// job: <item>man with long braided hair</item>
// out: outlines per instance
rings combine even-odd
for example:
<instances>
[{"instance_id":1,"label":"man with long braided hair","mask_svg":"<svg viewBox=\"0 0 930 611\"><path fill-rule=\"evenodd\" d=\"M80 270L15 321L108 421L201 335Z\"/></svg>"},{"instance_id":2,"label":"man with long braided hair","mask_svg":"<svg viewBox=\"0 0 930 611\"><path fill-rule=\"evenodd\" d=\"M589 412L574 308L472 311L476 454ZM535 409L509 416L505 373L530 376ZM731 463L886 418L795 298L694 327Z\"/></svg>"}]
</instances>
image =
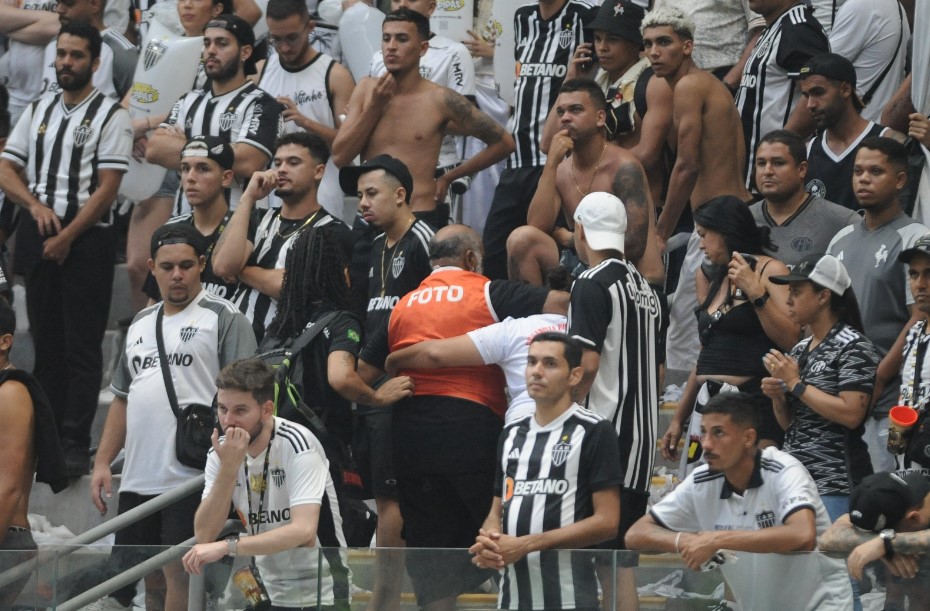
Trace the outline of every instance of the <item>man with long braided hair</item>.
<instances>
[{"instance_id":1,"label":"man with long braided hair","mask_svg":"<svg viewBox=\"0 0 930 611\"><path fill-rule=\"evenodd\" d=\"M352 401L383 407L412 394L413 385L409 377L403 376L390 380L375 391L355 372L361 341L361 323L350 310L345 258L334 228L324 226L313 228L302 233L287 254L284 277L277 312L267 331L270 340L282 343L299 335L306 326L314 323L330 312L337 311L336 316L327 322L322 332L301 353L303 368L302 386L306 390L313 389L313 393L305 392L304 399L326 424L328 429L347 445L352 441Z\"/></svg>"}]
</instances>

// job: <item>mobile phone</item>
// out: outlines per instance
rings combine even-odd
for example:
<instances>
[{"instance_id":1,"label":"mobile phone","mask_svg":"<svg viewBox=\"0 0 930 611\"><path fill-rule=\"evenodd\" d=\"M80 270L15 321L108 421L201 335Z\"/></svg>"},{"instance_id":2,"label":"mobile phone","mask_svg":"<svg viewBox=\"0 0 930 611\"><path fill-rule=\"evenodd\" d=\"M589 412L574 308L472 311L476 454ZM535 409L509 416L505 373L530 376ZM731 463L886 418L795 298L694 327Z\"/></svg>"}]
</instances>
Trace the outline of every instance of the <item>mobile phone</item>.
<instances>
[{"instance_id":1,"label":"mobile phone","mask_svg":"<svg viewBox=\"0 0 930 611\"><path fill-rule=\"evenodd\" d=\"M746 253L739 253L742 258L749 264L751 270L755 272L758 262L758 258L754 255Z\"/></svg>"}]
</instances>

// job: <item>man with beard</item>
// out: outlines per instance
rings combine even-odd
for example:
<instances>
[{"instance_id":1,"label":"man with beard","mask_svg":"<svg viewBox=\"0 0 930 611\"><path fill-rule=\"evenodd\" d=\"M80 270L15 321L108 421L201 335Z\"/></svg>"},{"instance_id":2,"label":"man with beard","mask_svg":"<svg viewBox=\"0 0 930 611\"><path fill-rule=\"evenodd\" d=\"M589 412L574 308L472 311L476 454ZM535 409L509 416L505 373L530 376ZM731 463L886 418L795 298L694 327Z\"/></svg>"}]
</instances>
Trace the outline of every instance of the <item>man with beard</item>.
<instances>
[{"instance_id":1,"label":"man with beard","mask_svg":"<svg viewBox=\"0 0 930 611\"><path fill-rule=\"evenodd\" d=\"M35 345L35 375L48 395L64 446L69 474L77 477L87 472L91 425L96 412L103 365L101 346L108 319L115 255L110 213L123 173L127 170L132 141L128 112L93 86L91 78L98 66L102 43L99 30L83 22L65 23L58 37L55 65L61 93L39 99L26 109L10 136L0 162L0 179L7 196L25 209L18 234L16 258L25 271L29 319Z\"/></svg>"},{"instance_id":2,"label":"man with beard","mask_svg":"<svg viewBox=\"0 0 930 611\"><path fill-rule=\"evenodd\" d=\"M260 341L277 310L277 300L280 295L287 253L301 232L310 228L330 225L338 233L348 256L349 231L345 224L321 207L317 197L318 190L329 155L329 150L324 140L314 133L295 132L284 136L276 143L272 169L254 173L228 226L221 236L213 253L214 273L228 280L238 278L240 284L232 300L251 322L256 338ZM254 211L255 203L273 192L282 201L282 207L270 209L261 217Z\"/></svg>"},{"instance_id":3,"label":"man with beard","mask_svg":"<svg viewBox=\"0 0 930 611\"><path fill-rule=\"evenodd\" d=\"M386 73L378 78L365 78L358 84L350 100L346 118L333 143L334 162L339 167L348 166L359 154L363 162L383 153L397 158L409 167L413 181L410 208L435 227L448 225L448 213L437 209L436 204L444 199L449 184L461 177L473 174L505 158L514 149L513 139L503 128L462 95L424 79L420 74L420 60L429 47L429 20L423 15L410 9L402 8L389 14L382 25L382 49ZM436 169L443 137L447 134L473 136L489 145L472 158L436 178Z\"/></svg>"},{"instance_id":4,"label":"man with beard","mask_svg":"<svg viewBox=\"0 0 930 611\"><path fill-rule=\"evenodd\" d=\"M170 406L160 362L157 334L162 334L165 355L180 409L194 403L210 405L216 391L215 378L222 366L255 353L256 344L246 319L228 301L203 290L200 277L204 264L204 238L192 224L170 223L156 230L152 237L150 266L164 302L142 310L128 327L125 346L110 386L114 394L96 457L91 483L91 501L105 515L112 488L111 462L124 447L126 451L119 492L119 515L201 474L195 469L179 463L174 443L178 421ZM119 531L108 568L116 573L139 563L142 546L176 545L194 535L192 518L200 499L199 491ZM187 609L187 577L179 561L163 566L167 586L165 610ZM131 609L136 586L130 585L95 603L94 609Z\"/></svg>"},{"instance_id":5,"label":"man with beard","mask_svg":"<svg viewBox=\"0 0 930 611\"><path fill-rule=\"evenodd\" d=\"M608 142L605 126L607 102L599 84L586 79L573 79L563 83L553 113L559 117L560 130L553 138L545 166L528 211L527 225L514 230L508 238L508 271L510 279L521 280L537 286L542 285L548 270L562 262L574 276L585 269L578 259L574 238L574 212L583 197L594 191L611 192L621 199L633 221L627 246L628 258L638 267L643 260L648 238L654 236L649 220L654 212L643 167L632 153ZM661 287L664 280L664 270L658 255L651 261L649 280Z\"/></svg>"},{"instance_id":6,"label":"man with beard","mask_svg":"<svg viewBox=\"0 0 930 611\"><path fill-rule=\"evenodd\" d=\"M866 138L882 136L891 137L903 142L904 135L865 119L860 115L864 105L856 92L857 76L854 66L848 59L834 53L824 53L811 58L799 71L800 89L806 105L819 131L808 144L808 172L806 190L816 196L829 200L853 210L859 209L859 205L852 187L853 169L857 147Z\"/></svg>"},{"instance_id":7,"label":"man with beard","mask_svg":"<svg viewBox=\"0 0 930 611\"><path fill-rule=\"evenodd\" d=\"M255 73L254 45L255 38L251 27L239 16L222 14L207 23L204 32L203 60L205 73L210 80L210 87L185 94L174 105L166 121L148 139L145 159L174 171L180 168L180 152L190 137L203 134L218 136L231 143L235 155L234 178L229 197L230 208L235 210L245 184L255 172L264 169L271 157L274 142L281 130L281 105L246 77ZM180 214L190 210L182 189L178 189L174 214Z\"/></svg>"},{"instance_id":8,"label":"man with beard","mask_svg":"<svg viewBox=\"0 0 930 611\"><path fill-rule=\"evenodd\" d=\"M266 12L270 45L276 50L258 69L260 75L259 86L272 95L283 105L284 132L307 131L318 134L331 146L354 88L354 81L348 70L331 57L316 50L311 45L307 34L315 28L304 0L270 0ZM343 215L343 195L338 183L338 171L330 158L317 195L323 207L339 217Z\"/></svg>"}]
</instances>

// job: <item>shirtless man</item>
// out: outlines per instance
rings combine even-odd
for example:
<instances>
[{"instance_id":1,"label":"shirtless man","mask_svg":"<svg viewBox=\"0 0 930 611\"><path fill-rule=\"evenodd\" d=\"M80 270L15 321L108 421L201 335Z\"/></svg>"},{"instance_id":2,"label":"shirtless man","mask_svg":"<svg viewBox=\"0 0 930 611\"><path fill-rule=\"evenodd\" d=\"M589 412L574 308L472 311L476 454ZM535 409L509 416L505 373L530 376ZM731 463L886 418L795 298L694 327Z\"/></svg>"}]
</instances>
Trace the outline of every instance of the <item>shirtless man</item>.
<instances>
[{"instance_id":1,"label":"shirtless man","mask_svg":"<svg viewBox=\"0 0 930 611\"><path fill-rule=\"evenodd\" d=\"M651 63L656 76L665 79L673 90L673 126L677 135L677 157L671 175L665 203L656 225L657 236L661 250L672 234L689 199L693 210L711 198L721 195L734 195L747 202L751 197L744 184L745 148L740 120L730 93L722 83L710 73L697 68L692 60L694 23L677 9L667 8L654 10L643 19L643 39L646 56ZM697 233L692 233L680 275L681 281L671 301L670 325L668 336L667 366L671 369L690 369L696 362L699 346L693 311L697 304L694 283L690 282L702 258Z\"/></svg>"},{"instance_id":2,"label":"shirtless man","mask_svg":"<svg viewBox=\"0 0 930 611\"><path fill-rule=\"evenodd\" d=\"M552 139L546 164L529 208L526 225L513 231L507 242L509 277L540 286L547 271L563 261L572 273L578 262L574 249L573 215L582 197L593 191L611 192L623 201L628 215L628 238L625 245L626 255L650 282L662 286L664 279L664 270L655 238L654 211L644 170L632 152L607 141L605 129L606 100L599 84L587 79L573 79L563 84L553 112L559 117L560 130Z\"/></svg>"},{"instance_id":3,"label":"shirtless man","mask_svg":"<svg viewBox=\"0 0 930 611\"><path fill-rule=\"evenodd\" d=\"M429 213L436 209L436 203L443 200L449 184L460 177L472 174L505 158L514 150L514 139L499 125L463 96L420 77L419 63L428 48L429 20L419 13L403 8L388 14L382 26L382 51L387 72L379 78L368 77L361 80L352 95L345 119L333 143L333 158L338 167L349 166L358 154L364 161L381 153L400 158L409 168L415 182L410 207L414 212ZM474 136L489 145L478 154L438 178L434 178L442 139L445 134ZM424 216L424 220L439 227L448 223L448 219L435 219Z\"/></svg>"}]
</instances>

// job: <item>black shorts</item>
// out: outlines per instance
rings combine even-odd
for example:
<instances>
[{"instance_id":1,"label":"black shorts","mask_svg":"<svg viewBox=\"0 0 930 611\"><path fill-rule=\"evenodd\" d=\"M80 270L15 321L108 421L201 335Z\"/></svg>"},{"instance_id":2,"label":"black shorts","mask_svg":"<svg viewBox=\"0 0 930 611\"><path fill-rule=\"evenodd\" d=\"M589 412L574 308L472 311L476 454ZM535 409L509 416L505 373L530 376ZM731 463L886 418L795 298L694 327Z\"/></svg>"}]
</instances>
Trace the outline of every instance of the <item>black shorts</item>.
<instances>
[{"instance_id":1,"label":"black shorts","mask_svg":"<svg viewBox=\"0 0 930 611\"><path fill-rule=\"evenodd\" d=\"M357 416L354 428L353 451L359 472L367 491L376 497L396 499L398 494L393 452L392 412L372 412Z\"/></svg>"},{"instance_id":2,"label":"black shorts","mask_svg":"<svg viewBox=\"0 0 930 611\"><path fill-rule=\"evenodd\" d=\"M635 522L646 514L649 497L648 493L643 493L621 488L620 493L620 503L621 513L617 537L597 545L597 549L607 549L624 551L618 557L617 566L622 567L634 567L638 565L638 553L627 551L624 541L625 535ZM599 565L613 560L606 557L602 558L598 556L597 561Z\"/></svg>"},{"instance_id":3,"label":"black shorts","mask_svg":"<svg viewBox=\"0 0 930 611\"><path fill-rule=\"evenodd\" d=\"M120 546L166 546L178 544L194 536L194 515L200 503L202 492L198 491L181 500L121 529L115 534L115 545ZM129 492L120 492L119 497L118 514L123 514L151 499L157 495L141 495Z\"/></svg>"},{"instance_id":4,"label":"black shorts","mask_svg":"<svg viewBox=\"0 0 930 611\"><path fill-rule=\"evenodd\" d=\"M406 567L411 578L419 606L472 590L497 572L479 569L471 563L471 556L466 550L472 545L490 509L493 495L493 472L473 473L423 474L402 478L399 484L400 508L404 523L404 538L408 548L442 548L437 550L421 549L413 550L406 555Z\"/></svg>"}]
</instances>

